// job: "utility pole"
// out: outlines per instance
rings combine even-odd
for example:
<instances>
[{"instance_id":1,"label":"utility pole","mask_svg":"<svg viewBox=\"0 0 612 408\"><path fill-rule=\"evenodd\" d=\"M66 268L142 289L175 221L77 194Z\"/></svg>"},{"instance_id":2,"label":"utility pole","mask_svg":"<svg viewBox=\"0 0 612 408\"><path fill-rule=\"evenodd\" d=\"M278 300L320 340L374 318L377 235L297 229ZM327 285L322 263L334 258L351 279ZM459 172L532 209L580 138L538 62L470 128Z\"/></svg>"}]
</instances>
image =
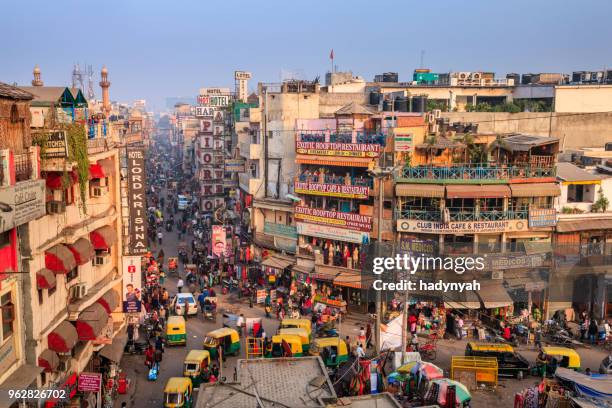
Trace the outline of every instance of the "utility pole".
<instances>
[{"instance_id":1,"label":"utility pole","mask_svg":"<svg viewBox=\"0 0 612 408\"><path fill-rule=\"evenodd\" d=\"M264 128L263 135L264 151L264 198L268 197L268 142L267 127L268 119L267 110L268 112L267 105L267 86L265 86L264 91Z\"/></svg>"}]
</instances>

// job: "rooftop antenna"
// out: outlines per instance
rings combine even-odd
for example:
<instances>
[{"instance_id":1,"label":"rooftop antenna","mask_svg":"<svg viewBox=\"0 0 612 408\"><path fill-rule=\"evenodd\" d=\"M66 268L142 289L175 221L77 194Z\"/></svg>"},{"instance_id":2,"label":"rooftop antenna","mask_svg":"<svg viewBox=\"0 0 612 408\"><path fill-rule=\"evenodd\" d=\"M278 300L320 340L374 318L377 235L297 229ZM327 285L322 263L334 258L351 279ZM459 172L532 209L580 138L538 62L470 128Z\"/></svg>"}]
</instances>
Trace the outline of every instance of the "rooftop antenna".
<instances>
[{"instance_id":1,"label":"rooftop antenna","mask_svg":"<svg viewBox=\"0 0 612 408\"><path fill-rule=\"evenodd\" d=\"M88 85L87 96L88 100L92 100L95 98L94 83L94 76L93 78L94 73L92 65L86 65L86 72L88 80Z\"/></svg>"},{"instance_id":2,"label":"rooftop antenna","mask_svg":"<svg viewBox=\"0 0 612 408\"><path fill-rule=\"evenodd\" d=\"M424 62L425 50L421 50L420 55L420 68L424 68Z\"/></svg>"},{"instance_id":3,"label":"rooftop antenna","mask_svg":"<svg viewBox=\"0 0 612 408\"><path fill-rule=\"evenodd\" d=\"M83 74L81 73L79 64L78 63L74 65L72 75L72 88L77 88L83 90L84 90L83 78Z\"/></svg>"}]
</instances>

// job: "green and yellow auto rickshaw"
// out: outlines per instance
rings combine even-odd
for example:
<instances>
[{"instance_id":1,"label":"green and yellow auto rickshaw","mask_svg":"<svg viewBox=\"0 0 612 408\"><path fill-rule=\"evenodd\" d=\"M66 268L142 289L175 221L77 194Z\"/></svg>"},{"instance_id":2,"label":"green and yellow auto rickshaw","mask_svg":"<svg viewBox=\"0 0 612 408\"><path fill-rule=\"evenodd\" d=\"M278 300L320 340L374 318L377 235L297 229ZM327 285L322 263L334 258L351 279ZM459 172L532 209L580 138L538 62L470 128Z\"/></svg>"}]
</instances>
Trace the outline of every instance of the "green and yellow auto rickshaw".
<instances>
[{"instance_id":1,"label":"green and yellow auto rickshaw","mask_svg":"<svg viewBox=\"0 0 612 408\"><path fill-rule=\"evenodd\" d=\"M240 349L240 339L237 331L231 328L223 327L208 333L204 339L203 344L203 349L209 351L210 357L217 358L217 347L221 344L224 355L239 355Z\"/></svg>"},{"instance_id":2,"label":"green and yellow auto rickshaw","mask_svg":"<svg viewBox=\"0 0 612 408\"><path fill-rule=\"evenodd\" d=\"M303 352L302 341L299 335L292 334L280 334L272 336L272 350L271 357L275 358L291 356L292 357L300 357L304 355Z\"/></svg>"},{"instance_id":3,"label":"green and yellow auto rickshaw","mask_svg":"<svg viewBox=\"0 0 612 408\"><path fill-rule=\"evenodd\" d=\"M302 327L297 328L282 328L279 330L279 334L284 335L284 334L291 335L296 335L300 337L302 345L303 353L308 353L310 346L310 340L309 333Z\"/></svg>"},{"instance_id":4,"label":"green and yellow auto rickshaw","mask_svg":"<svg viewBox=\"0 0 612 408\"><path fill-rule=\"evenodd\" d=\"M185 319L181 316L170 316L167 321L166 328L166 341L168 345L186 345L186 326Z\"/></svg>"},{"instance_id":5,"label":"green and yellow auto rickshaw","mask_svg":"<svg viewBox=\"0 0 612 408\"><path fill-rule=\"evenodd\" d=\"M336 367L345 362L348 361L348 349L345 341L338 337L328 337L324 338L318 338L313 341L310 351L310 355L319 355L326 366L331 368Z\"/></svg>"},{"instance_id":6,"label":"green and yellow auto rickshaw","mask_svg":"<svg viewBox=\"0 0 612 408\"><path fill-rule=\"evenodd\" d=\"M194 350L189 351L184 361L183 375L191 379L194 387L198 387L202 383L208 382L209 380L210 352L206 350Z\"/></svg>"},{"instance_id":7,"label":"green and yellow auto rickshaw","mask_svg":"<svg viewBox=\"0 0 612 408\"><path fill-rule=\"evenodd\" d=\"M302 318L298 319L294 319L288 318L282 320L280 324L280 329L287 328L301 328L305 329L308 334L310 341L312 341L312 324L310 319L304 319Z\"/></svg>"},{"instance_id":8,"label":"green and yellow auto rickshaw","mask_svg":"<svg viewBox=\"0 0 612 408\"><path fill-rule=\"evenodd\" d=\"M193 387L191 379L183 377L170 377L168 380L164 389L164 408L188 408L192 407L193 403L192 395Z\"/></svg>"}]
</instances>

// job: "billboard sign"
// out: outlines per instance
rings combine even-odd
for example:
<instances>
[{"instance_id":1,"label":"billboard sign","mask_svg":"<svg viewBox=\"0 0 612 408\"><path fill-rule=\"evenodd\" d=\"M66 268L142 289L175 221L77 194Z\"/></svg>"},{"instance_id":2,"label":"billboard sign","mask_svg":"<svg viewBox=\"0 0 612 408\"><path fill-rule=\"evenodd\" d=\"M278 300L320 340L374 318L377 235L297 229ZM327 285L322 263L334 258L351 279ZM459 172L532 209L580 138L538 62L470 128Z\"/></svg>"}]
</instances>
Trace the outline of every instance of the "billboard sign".
<instances>
[{"instance_id":1,"label":"billboard sign","mask_svg":"<svg viewBox=\"0 0 612 408\"><path fill-rule=\"evenodd\" d=\"M460 234L483 233L498 233L507 232L528 231L528 225L526 221L520 220L484 221L455 221L446 223L434 221L426 221L402 219L397 220L397 232L404 232L426 233L437 234Z\"/></svg>"},{"instance_id":2,"label":"billboard sign","mask_svg":"<svg viewBox=\"0 0 612 408\"><path fill-rule=\"evenodd\" d=\"M122 260L123 293L122 291L123 303L123 313L138 313L141 309L141 300L142 290L141 285L142 279L141 260L141 256L124 256Z\"/></svg>"},{"instance_id":3,"label":"billboard sign","mask_svg":"<svg viewBox=\"0 0 612 408\"><path fill-rule=\"evenodd\" d=\"M235 79L238 80L248 80L252 78L252 74L250 72L242 71L235 71Z\"/></svg>"},{"instance_id":4,"label":"billboard sign","mask_svg":"<svg viewBox=\"0 0 612 408\"><path fill-rule=\"evenodd\" d=\"M231 93L230 88L217 87L214 87L210 88L200 88L199 92L200 96L204 96L209 95L207 96L216 95L228 95Z\"/></svg>"},{"instance_id":5,"label":"billboard sign","mask_svg":"<svg viewBox=\"0 0 612 408\"><path fill-rule=\"evenodd\" d=\"M355 143L343 143L321 142L308 142L296 141L296 153L301 154L328 156L355 157L367 157L374 158L379 156L382 149L381 145L377 144Z\"/></svg>"},{"instance_id":6,"label":"billboard sign","mask_svg":"<svg viewBox=\"0 0 612 408\"><path fill-rule=\"evenodd\" d=\"M201 106L214 107L225 107L229 106L230 99L230 95L199 95L198 98L198 102Z\"/></svg>"},{"instance_id":7,"label":"billboard sign","mask_svg":"<svg viewBox=\"0 0 612 408\"><path fill-rule=\"evenodd\" d=\"M358 214L341 212L337 211L313 208L301 206L295 206L295 219L305 223L309 223L323 225L330 225L336 227L365 232L370 232L372 228L372 219L370 216Z\"/></svg>"},{"instance_id":8,"label":"billboard sign","mask_svg":"<svg viewBox=\"0 0 612 408\"><path fill-rule=\"evenodd\" d=\"M147 220L145 190L145 156L143 147L127 147L128 196L129 212L129 243L127 255L141 255L146 253L148 244L147 237Z\"/></svg>"},{"instance_id":9,"label":"billboard sign","mask_svg":"<svg viewBox=\"0 0 612 408\"><path fill-rule=\"evenodd\" d=\"M348 242L359 243L367 242L369 239L369 233L357 231L332 226L328 226L296 222L296 227L298 235L304 235L326 239L336 240L340 240Z\"/></svg>"},{"instance_id":10,"label":"billboard sign","mask_svg":"<svg viewBox=\"0 0 612 408\"><path fill-rule=\"evenodd\" d=\"M369 186L361 186L338 184L327 184L303 182L296 181L294 187L295 193L325 196L331 196L345 198L365 199L369 197Z\"/></svg>"},{"instance_id":11,"label":"billboard sign","mask_svg":"<svg viewBox=\"0 0 612 408\"><path fill-rule=\"evenodd\" d=\"M224 225L212 225L212 245L213 243L212 250L213 254L219 257L225 252L226 242L226 231Z\"/></svg>"}]
</instances>

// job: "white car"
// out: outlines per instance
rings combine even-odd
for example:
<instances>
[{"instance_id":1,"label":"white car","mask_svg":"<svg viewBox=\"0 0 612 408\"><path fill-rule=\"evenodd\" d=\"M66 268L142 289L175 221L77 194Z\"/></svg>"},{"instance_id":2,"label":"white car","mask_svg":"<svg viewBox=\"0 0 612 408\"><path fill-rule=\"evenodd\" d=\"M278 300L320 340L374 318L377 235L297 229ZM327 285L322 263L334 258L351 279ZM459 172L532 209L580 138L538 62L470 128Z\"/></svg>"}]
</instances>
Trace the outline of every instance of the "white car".
<instances>
[{"instance_id":1,"label":"white car","mask_svg":"<svg viewBox=\"0 0 612 408\"><path fill-rule=\"evenodd\" d=\"M180 293L175 295L171 303L171 307L176 315L184 315L185 311L185 306L188 302L188 315L197 315L198 311L196 301L192 293Z\"/></svg>"}]
</instances>

